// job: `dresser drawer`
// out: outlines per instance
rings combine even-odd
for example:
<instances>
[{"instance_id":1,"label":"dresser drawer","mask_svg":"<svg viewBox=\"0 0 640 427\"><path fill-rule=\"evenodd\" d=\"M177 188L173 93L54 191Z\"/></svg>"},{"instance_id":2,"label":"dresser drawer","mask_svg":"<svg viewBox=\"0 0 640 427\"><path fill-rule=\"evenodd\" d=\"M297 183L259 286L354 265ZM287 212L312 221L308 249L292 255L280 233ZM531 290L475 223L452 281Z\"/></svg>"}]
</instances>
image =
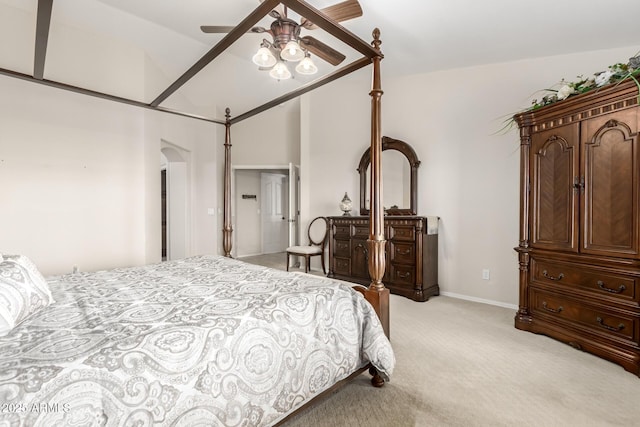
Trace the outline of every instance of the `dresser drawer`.
<instances>
[{"instance_id":1,"label":"dresser drawer","mask_svg":"<svg viewBox=\"0 0 640 427\"><path fill-rule=\"evenodd\" d=\"M415 227L411 225L389 225L388 230L388 239L396 241L415 241L416 236L415 233Z\"/></svg>"},{"instance_id":2,"label":"dresser drawer","mask_svg":"<svg viewBox=\"0 0 640 427\"><path fill-rule=\"evenodd\" d=\"M334 236L337 237L344 238L348 239L350 236L350 227L347 223L347 225L335 225L334 228Z\"/></svg>"},{"instance_id":3,"label":"dresser drawer","mask_svg":"<svg viewBox=\"0 0 640 427\"><path fill-rule=\"evenodd\" d=\"M439 294L437 279L437 235L426 235L426 218L407 215L386 215L384 219L385 255L385 265L382 281L393 294L402 295L417 301L426 301L431 297ZM330 216L329 276L357 283L367 284L371 282L369 271L370 249L369 244L370 218L365 216ZM376 245L375 250L379 249Z\"/></svg>"},{"instance_id":4,"label":"dresser drawer","mask_svg":"<svg viewBox=\"0 0 640 427\"><path fill-rule=\"evenodd\" d=\"M604 336L623 338L637 343L638 316L632 313L616 312L588 304L576 299L560 295L556 295L534 288L530 288L531 308L534 315L539 315L562 322L588 328L592 331Z\"/></svg>"},{"instance_id":5,"label":"dresser drawer","mask_svg":"<svg viewBox=\"0 0 640 427\"><path fill-rule=\"evenodd\" d=\"M349 257L351 253L350 240L337 240L337 238L334 242L334 256L339 257Z\"/></svg>"},{"instance_id":6,"label":"dresser drawer","mask_svg":"<svg viewBox=\"0 0 640 427\"><path fill-rule=\"evenodd\" d=\"M408 266L391 264L390 273L389 275L390 283L394 285L408 285L413 287L415 283L415 268L412 266Z\"/></svg>"},{"instance_id":7,"label":"dresser drawer","mask_svg":"<svg viewBox=\"0 0 640 427\"><path fill-rule=\"evenodd\" d=\"M416 260L415 253L415 243L404 243L390 242L389 246L391 250L391 261L408 264L415 265Z\"/></svg>"},{"instance_id":8,"label":"dresser drawer","mask_svg":"<svg viewBox=\"0 0 640 427\"><path fill-rule=\"evenodd\" d=\"M351 273L351 266L350 259L348 258L334 258L334 270L336 274L346 275L350 275Z\"/></svg>"},{"instance_id":9,"label":"dresser drawer","mask_svg":"<svg viewBox=\"0 0 640 427\"><path fill-rule=\"evenodd\" d=\"M353 232L352 236L353 238L364 239L368 239L369 237L369 227L367 226L353 226Z\"/></svg>"},{"instance_id":10,"label":"dresser drawer","mask_svg":"<svg viewBox=\"0 0 640 427\"><path fill-rule=\"evenodd\" d=\"M621 274L612 273L594 268L587 268L550 261L533 259L532 262L532 281L540 283L551 284L558 286L574 287L594 293L602 297L609 297L621 300L638 303L638 278Z\"/></svg>"}]
</instances>

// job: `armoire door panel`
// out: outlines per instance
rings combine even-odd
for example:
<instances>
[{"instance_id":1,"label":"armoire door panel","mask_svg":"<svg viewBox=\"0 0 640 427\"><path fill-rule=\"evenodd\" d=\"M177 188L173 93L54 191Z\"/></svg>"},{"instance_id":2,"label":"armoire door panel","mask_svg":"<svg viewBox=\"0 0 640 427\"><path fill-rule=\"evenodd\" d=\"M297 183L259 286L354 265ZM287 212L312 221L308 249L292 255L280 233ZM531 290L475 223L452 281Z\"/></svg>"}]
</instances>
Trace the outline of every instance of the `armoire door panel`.
<instances>
[{"instance_id":1,"label":"armoire door panel","mask_svg":"<svg viewBox=\"0 0 640 427\"><path fill-rule=\"evenodd\" d=\"M582 206L581 222L583 233L582 252L603 255L637 258L639 253L638 242L638 185L637 181L638 167L638 151L636 134L632 128L635 124L635 114L629 124L619 119L631 118L616 116L616 120L606 117L599 121L600 127L594 130L594 123L583 133L583 172L585 184Z\"/></svg>"},{"instance_id":2,"label":"armoire door panel","mask_svg":"<svg viewBox=\"0 0 640 427\"><path fill-rule=\"evenodd\" d=\"M578 252L577 226L578 222L577 202L579 195L579 162L579 149L576 145L578 134L578 125L574 124L553 129L536 135L532 142L531 170L533 175L531 192L532 224L532 246L542 248Z\"/></svg>"}]
</instances>

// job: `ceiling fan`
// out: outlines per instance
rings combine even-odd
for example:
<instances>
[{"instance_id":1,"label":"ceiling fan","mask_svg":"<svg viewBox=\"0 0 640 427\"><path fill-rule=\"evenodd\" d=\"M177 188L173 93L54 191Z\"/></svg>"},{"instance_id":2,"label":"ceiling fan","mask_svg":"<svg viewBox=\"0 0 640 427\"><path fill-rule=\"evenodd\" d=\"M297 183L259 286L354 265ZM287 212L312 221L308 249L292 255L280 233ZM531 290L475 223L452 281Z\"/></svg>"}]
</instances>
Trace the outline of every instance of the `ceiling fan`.
<instances>
[{"instance_id":1,"label":"ceiling fan","mask_svg":"<svg viewBox=\"0 0 640 427\"><path fill-rule=\"evenodd\" d=\"M313 74L317 72L317 68L311 59L310 52L334 66L338 65L347 57L326 44L311 36L299 36L302 29L311 30L319 28L309 20L302 16L300 24L287 16L287 7L281 4L268 14L275 19L271 24L269 29L262 27L254 27L249 30L250 33L267 33L271 36L271 40L263 39L258 52L253 56L253 60L261 69L270 70L270 75L278 80L290 78L291 74L284 62L300 62L296 67L296 71L302 74ZM340 22L362 16L363 12L358 0L347 0L319 10L331 19ZM201 26L201 30L205 33L228 33L235 27L229 26Z\"/></svg>"}]
</instances>

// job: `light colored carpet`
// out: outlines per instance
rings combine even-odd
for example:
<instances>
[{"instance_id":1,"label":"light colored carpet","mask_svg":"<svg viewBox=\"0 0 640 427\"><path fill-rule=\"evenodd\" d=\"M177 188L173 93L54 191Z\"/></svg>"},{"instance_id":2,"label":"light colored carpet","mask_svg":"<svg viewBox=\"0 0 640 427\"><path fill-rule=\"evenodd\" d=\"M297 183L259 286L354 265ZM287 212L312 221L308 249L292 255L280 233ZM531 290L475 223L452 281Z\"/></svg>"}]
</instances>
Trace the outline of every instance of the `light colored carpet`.
<instances>
[{"instance_id":1,"label":"light colored carpet","mask_svg":"<svg viewBox=\"0 0 640 427\"><path fill-rule=\"evenodd\" d=\"M513 327L515 311L509 309L441 296L419 303L403 297L391 295L391 340L397 359L395 371L390 382L380 389L371 387L368 374L363 374L329 397L288 421L285 427L310 426L540 426L640 426L640 379L617 365L575 349L547 337L517 330Z\"/></svg>"},{"instance_id":2,"label":"light colored carpet","mask_svg":"<svg viewBox=\"0 0 640 427\"><path fill-rule=\"evenodd\" d=\"M237 259L250 263L264 266L284 270L286 270L286 252L281 252L279 253L274 253L254 256L240 257ZM324 275L324 274L319 263L320 256L312 257L310 272L307 273L317 275ZM304 263L304 258L300 257L297 267L296 264L296 257L291 257L290 266L289 271L304 272L304 265L299 262Z\"/></svg>"}]
</instances>

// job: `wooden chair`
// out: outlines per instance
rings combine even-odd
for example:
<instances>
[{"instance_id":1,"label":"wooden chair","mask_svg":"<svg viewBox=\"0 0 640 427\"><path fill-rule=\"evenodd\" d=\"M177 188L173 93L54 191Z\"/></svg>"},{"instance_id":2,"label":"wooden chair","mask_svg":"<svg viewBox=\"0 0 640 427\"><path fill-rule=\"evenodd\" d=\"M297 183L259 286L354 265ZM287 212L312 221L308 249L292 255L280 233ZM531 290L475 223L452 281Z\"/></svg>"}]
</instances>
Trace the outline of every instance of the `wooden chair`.
<instances>
[{"instance_id":1,"label":"wooden chair","mask_svg":"<svg viewBox=\"0 0 640 427\"><path fill-rule=\"evenodd\" d=\"M305 273L308 273L310 266L310 260L312 256L320 256L323 271L326 276L324 256L326 242L328 237L328 227L329 223L325 217L315 217L310 223L307 231L309 242L307 246L291 246L286 249L287 259L287 271L289 271L290 255L301 256L305 258Z\"/></svg>"}]
</instances>

